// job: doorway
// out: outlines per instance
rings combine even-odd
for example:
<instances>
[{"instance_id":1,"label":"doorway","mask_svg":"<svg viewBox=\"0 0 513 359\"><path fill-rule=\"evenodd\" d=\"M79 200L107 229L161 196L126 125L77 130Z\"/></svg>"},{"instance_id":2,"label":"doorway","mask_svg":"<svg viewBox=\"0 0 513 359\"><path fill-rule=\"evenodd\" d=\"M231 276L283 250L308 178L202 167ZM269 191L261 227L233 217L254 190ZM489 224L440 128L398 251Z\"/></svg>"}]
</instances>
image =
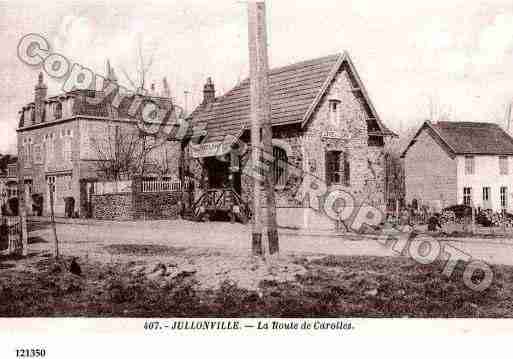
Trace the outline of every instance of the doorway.
<instances>
[{"instance_id":1,"label":"doorway","mask_svg":"<svg viewBox=\"0 0 513 359\"><path fill-rule=\"evenodd\" d=\"M208 185L209 189L217 189L226 188L230 186L229 177L229 161L222 161L214 157L208 157L205 162L206 162L207 171L208 175Z\"/></svg>"}]
</instances>

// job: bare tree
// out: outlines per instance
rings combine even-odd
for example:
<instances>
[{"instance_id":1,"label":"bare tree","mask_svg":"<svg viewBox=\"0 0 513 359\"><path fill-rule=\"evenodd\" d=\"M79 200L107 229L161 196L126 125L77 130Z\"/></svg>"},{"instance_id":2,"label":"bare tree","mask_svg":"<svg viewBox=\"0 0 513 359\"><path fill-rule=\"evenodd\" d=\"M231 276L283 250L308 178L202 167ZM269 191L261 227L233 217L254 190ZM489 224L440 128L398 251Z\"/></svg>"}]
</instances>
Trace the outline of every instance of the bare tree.
<instances>
[{"instance_id":1,"label":"bare tree","mask_svg":"<svg viewBox=\"0 0 513 359\"><path fill-rule=\"evenodd\" d=\"M147 81L147 77L150 70L153 64L153 54L150 55L148 60L145 59L145 55L143 53L143 39L141 34L139 34L136 52L135 75L131 75L122 67L122 71L125 77L133 91L138 94L147 94L147 88L146 90Z\"/></svg>"},{"instance_id":2,"label":"bare tree","mask_svg":"<svg viewBox=\"0 0 513 359\"><path fill-rule=\"evenodd\" d=\"M428 113L428 119L432 122L442 121L446 121L450 120L453 116L453 109L451 105L443 104L440 101L439 97L434 95L428 95L427 105Z\"/></svg>"},{"instance_id":3,"label":"bare tree","mask_svg":"<svg viewBox=\"0 0 513 359\"><path fill-rule=\"evenodd\" d=\"M92 141L92 147L96 153L97 157L97 171L100 176L109 180L118 180L130 178L134 175L143 175L147 155L156 147L152 145L143 137L142 137L137 129L122 129L117 125L112 132L109 130L107 134L101 138L97 138Z\"/></svg>"},{"instance_id":4,"label":"bare tree","mask_svg":"<svg viewBox=\"0 0 513 359\"><path fill-rule=\"evenodd\" d=\"M168 174L170 170L169 162L172 156L169 152L167 137L166 133L146 133L146 129L139 126L139 130L130 131L126 130L110 136L109 143L103 143L99 140L94 146L100 160L99 171L108 178L115 179L122 177L129 177L135 174L143 175L148 168L162 175ZM137 95L143 97L146 103L146 99L158 108L150 113L150 118L142 118L143 122L151 124L153 120L163 123L169 119L159 118L161 116L168 116L173 107L171 100L171 91L166 76L162 80L162 92L157 95L154 83L149 86L152 91L148 91L149 76L153 63L153 52L149 56L145 53L143 37L140 33L137 38L137 46L135 52L135 69L129 72L124 68L120 68L131 90ZM164 101L156 102L150 98L158 95L170 99L169 103Z\"/></svg>"},{"instance_id":5,"label":"bare tree","mask_svg":"<svg viewBox=\"0 0 513 359\"><path fill-rule=\"evenodd\" d=\"M396 148L392 147L387 147L385 156L386 176L387 201L394 201L395 205L402 202L405 197L405 174L403 162L400 157L401 153Z\"/></svg>"}]
</instances>

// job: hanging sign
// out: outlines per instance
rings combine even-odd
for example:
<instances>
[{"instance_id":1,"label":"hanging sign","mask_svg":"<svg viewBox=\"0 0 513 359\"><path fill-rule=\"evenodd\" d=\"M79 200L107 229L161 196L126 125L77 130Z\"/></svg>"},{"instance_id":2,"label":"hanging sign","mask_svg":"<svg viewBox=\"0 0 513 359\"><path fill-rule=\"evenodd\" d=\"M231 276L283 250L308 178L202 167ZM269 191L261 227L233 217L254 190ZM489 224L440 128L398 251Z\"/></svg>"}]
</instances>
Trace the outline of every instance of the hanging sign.
<instances>
[{"instance_id":1,"label":"hanging sign","mask_svg":"<svg viewBox=\"0 0 513 359\"><path fill-rule=\"evenodd\" d=\"M226 154L230 151L232 143L214 142L208 142L210 143L198 144L191 144L191 153L193 158L211 157L216 156L220 156Z\"/></svg>"}]
</instances>

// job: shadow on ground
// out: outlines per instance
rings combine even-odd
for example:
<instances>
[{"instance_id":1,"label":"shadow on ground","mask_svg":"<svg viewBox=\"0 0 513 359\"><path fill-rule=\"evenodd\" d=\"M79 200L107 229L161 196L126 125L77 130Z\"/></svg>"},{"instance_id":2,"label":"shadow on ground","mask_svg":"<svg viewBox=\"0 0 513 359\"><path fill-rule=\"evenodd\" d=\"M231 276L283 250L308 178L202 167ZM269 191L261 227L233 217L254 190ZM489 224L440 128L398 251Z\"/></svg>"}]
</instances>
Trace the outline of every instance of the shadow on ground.
<instances>
[{"instance_id":1,"label":"shadow on ground","mask_svg":"<svg viewBox=\"0 0 513 359\"><path fill-rule=\"evenodd\" d=\"M148 256L161 255L170 256L182 254L188 249L184 247L179 247L160 245L149 245L127 244L120 244L118 245L113 245L105 246L104 248L109 254L116 255L125 255Z\"/></svg>"}]
</instances>

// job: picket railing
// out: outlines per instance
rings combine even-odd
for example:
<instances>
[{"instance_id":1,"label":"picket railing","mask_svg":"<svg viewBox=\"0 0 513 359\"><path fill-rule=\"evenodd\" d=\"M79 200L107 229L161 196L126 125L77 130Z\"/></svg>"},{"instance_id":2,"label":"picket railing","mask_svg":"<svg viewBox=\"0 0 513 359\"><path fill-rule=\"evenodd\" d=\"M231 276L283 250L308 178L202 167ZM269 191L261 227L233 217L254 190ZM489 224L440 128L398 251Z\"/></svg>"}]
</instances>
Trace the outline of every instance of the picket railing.
<instances>
[{"instance_id":1,"label":"picket railing","mask_svg":"<svg viewBox=\"0 0 513 359\"><path fill-rule=\"evenodd\" d=\"M117 193L126 193L131 192L132 188L132 181L129 180L127 181L102 182L96 182L94 185L94 194L99 195Z\"/></svg>"},{"instance_id":2,"label":"picket railing","mask_svg":"<svg viewBox=\"0 0 513 359\"><path fill-rule=\"evenodd\" d=\"M0 243L2 244L0 247L0 253L7 255L12 254L21 254L23 248L21 234L21 224L20 217L14 216L1 216L0 219L1 232L1 236Z\"/></svg>"},{"instance_id":3,"label":"picket railing","mask_svg":"<svg viewBox=\"0 0 513 359\"><path fill-rule=\"evenodd\" d=\"M188 180L183 183L181 181L173 180L143 180L142 183L142 192L176 192L189 189L189 184Z\"/></svg>"}]
</instances>

